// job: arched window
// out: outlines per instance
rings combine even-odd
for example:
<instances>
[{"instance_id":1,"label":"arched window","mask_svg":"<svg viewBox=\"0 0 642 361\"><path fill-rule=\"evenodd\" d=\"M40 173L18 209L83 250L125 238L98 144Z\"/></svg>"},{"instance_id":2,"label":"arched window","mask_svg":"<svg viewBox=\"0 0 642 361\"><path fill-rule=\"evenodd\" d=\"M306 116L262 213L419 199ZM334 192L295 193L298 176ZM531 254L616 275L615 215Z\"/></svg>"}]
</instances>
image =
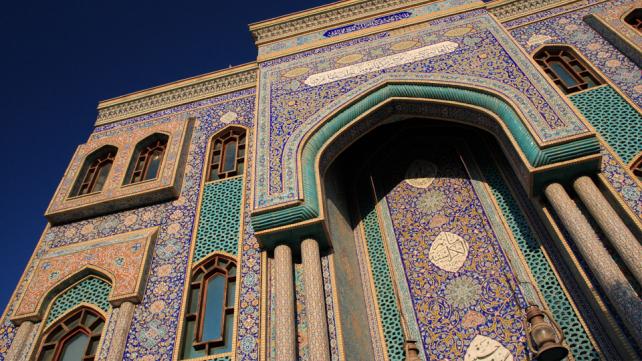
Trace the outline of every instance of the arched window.
<instances>
[{"instance_id":1,"label":"arched window","mask_svg":"<svg viewBox=\"0 0 642 361\"><path fill-rule=\"evenodd\" d=\"M71 196L77 196L101 191L106 181L117 153L117 148L113 146L104 146L86 157L85 161L81 170L72 189Z\"/></svg>"},{"instance_id":2,"label":"arched window","mask_svg":"<svg viewBox=\"0 0 642 361\"><path fill-rule=\"evenodd\" d=\"M136 147L125 178L125 184L130 184L152 179L156 178L160 170L162 163L164 154L166 150L168 141L168 136L164 134L154 134L139 142Z\"/></svg>"},{"instance_id":3,"label":"arched window","mask_svg":"<svg viewBox=\"0 0 642 361\"><path fill-rule=\"evenodd\" d=\"M235 261L220 255L216 255L197 266L192 273L187 307L184 322L183 343L181 357L185 359L218 354L231 351L234 321L235 303L236 273L237 269Z\"/></svg>"},{"instance_id":4,"label":"arched window","mask_svg":"<svg viewBox=\"0 0 642 361\"><path fill-rule=\"evenodd\" d=\"M631 167L631 169L633 173L638 179L642 181L642 155L640 155L633 163Z\"/></svg>"},{"instance_id":5,"label":"arched window","mask_svg":"<svg viewBox=\"0 0 642 361\"><path fill-rule=\"evenodd\" d=\"M624 21L630 25L639 32L642 32L642 8L637 8L632 11L626 16L625 15Z\"/></svg>"},{"instance_id":6,"label":"arched window","mask_svg":"<svg viewBox=\"0 0 642 361\"><path fill-rule=\"evenodd\" d=\"M105 321L102 315L95 311L87 307L81 307L58 321L47 330L43 337L38 353L37 361L92 361L96 358L96 353Z\"/></svg>"},{"instance_id":7,"label":"arched window","mask_svg":"<svg viewBox=\"0 0 642 361\"><path fill-rule=\"evenodd\" d=\"M225 130L212 140L209 162L207 181L222 179L241 174L243 173L245 156L246 136L244 128L232 127Z\"/></svg>"},{"instance_id":8,"label":"arched window","mask_svg":"<svg viewBox=\"0 0 642 361\"><path fill-rule=\"evenodd\" d=\"M545 46L537 52L534 56L535 61L539 64L547 75L563 90L565 94L569 94L597 86L602 84L603 80L592 70L590 66L581 60L581 59L571 48L563 46Z\"/></svg>"}]
</instances>

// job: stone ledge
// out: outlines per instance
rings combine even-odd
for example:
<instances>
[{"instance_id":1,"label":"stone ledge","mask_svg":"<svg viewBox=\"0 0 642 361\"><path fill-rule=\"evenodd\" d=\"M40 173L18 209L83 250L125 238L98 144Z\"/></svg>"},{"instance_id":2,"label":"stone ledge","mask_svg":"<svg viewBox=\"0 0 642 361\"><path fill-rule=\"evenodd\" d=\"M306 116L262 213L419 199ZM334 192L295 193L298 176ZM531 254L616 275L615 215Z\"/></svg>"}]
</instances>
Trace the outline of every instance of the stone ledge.
<instances>
[{"instance_id":1,"label":"stone ledge","mask_svg":"<svg viewBox=\"0 0 642 361\"><path fill-rule=\"evenodd\" d=\"M343 1L301 12L288 15L265 21L250 24L250 30L257 45L265 43L273 40L327 27L343 23L378 14L382 12L390 11L414 4L420 4L430 1L408 0L354 0L352 1Z\"/></svg>"},{"instance_id":2,"label":"stone ledge","mask_svg":"<svg viewBox=\"0 0 642 361\"><path fill-rule=\"evenodd\" d=\"M98 115L95 124L97 126L187 103L238 90L254 87L257 79L255 62L183 80L100 102L98 106Z\"/></svg>"}]
</instances>

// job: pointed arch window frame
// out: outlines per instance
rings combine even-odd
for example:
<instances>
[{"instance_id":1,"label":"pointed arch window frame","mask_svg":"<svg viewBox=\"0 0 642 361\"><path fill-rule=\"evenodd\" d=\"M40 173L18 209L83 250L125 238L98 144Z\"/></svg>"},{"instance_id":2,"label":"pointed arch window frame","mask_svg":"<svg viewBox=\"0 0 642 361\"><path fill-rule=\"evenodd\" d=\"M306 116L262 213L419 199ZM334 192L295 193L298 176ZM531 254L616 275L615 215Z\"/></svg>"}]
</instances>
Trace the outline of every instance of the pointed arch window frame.
<instances>
[{"instance_id":1,"label":"pointed arch window frame","mask_svg":"<svg viewBox=\"0 0 642 361\"><path fill-rule=\"evenodd\" d=\"M170 141L170 135L163 133L152 133L136 143L129 162L123 183L123 186L133 185L155 180L162 171ZM148 178L148 174L151 161L151 157L157 149L161 151L159 164L154 177ZM142 167L138 166L142 163Z\"/></svg>"},{"instance_id":2,"label":"pointed arch window frame","mask_svg":"<svg viewBox=\"0 0 642 361\"><path fill-rule=\"evenodd\" d=\"M216 133L211 139L209 143L209 149L207 161L206 182L210 182L237 176L242 175L245 169L245 163L247 147L247 129L244 127L233 125L225 128ZM233 163L233 167L230 169L226 167L226 159L231 149L227 149L227 145L233 142L236 144L234 151Z\"/></svg>"},{"instance_id":3,"label":"pointed arch window frame","mask_svg":"<svg viewBox=\"0 0 642 361\"><path fill-rule=\"evenodd\" d=\"M227 347L232 351L235 319L237 311L237 275L238 269L237 262L233 257L216 252L200 262L192 268L183 319L182 341L179 359L188 359L193 357L185 357L187 346L204 353L204 357L225 353L230 351L223 350L216 352L217 348ZM203 339L208 292L202 292L207 289L209 281L214 279L218 275L222 275L226 281L222 297L221 320L219 325L221 333L219 338L211 340ZM194 323L192 332L188 329L190 321ZM186 339L189 333L193 334L193 340ZM228 325L228 316L231 316L231 325ZM232 334L227 334L230 329ZM228 345L225 340L230 341ZM230 290L232 295L230 299Z\"/></svg>"},{"instance_id":4,"label":"pointed arch window frame","mask_svg":"<svg viewBox=\"0 0 642 361\"><path fill-rule=\"evenodd\" d=\"M118 154L118 147L111 145L105 145L88 154L83 161L79 172L69 194L69 198L79 197L94 194L101 192L104 187L108 182L111 170ZM99 189L95 189L100 176L100 172L107 166L109 166L104 180L102 184L99 183Z\"/></svg>"},{"instance_id":5,"label":"pointed arch window frame","mask_svg":"<svg viewBox=\"0 0 642 361\"><path fill-rule=\"evenodd\" d=\"M539 67L564 94L569 95L606 84L604 78L574 47L564 44L546 44L541 46L533 52L533 59ZM570 84L569 80L575 83Z\"/></svg>"},{"instance_id":6,"label":"pointed arch window frame","mask_svg":"<svg viewBox=\"0 0 642 361\"><path fill-rule=\"evenodd\" d=\"M629 26L642 35L642 7L637 7L632 9L623 15L621 19L627 26Z\"/></svg>"},{"instance_id":7,"label":"pointed arch window frame","mask_svg":"<svg viewBox=\"0 0 642 361\"><path fill-rule=\"evenodd\" d=\"M58 361L62 360L62 353L67 341L71 339L79 333L82 333L89 338L84 350L82 361L92 361L96 360L107 321L106 315L102 312L86 304L81 305L67 312L50 325L43 330L35 358L38 361ZM85 325L89 314L95 317L94 321L89 321L89 325ZM74 319L78 315L80 321L77 325ZM53 350L49 355L44 354L50 350ZM61 335L57 334L62 331Z\"/></svg>"}]
</instances>

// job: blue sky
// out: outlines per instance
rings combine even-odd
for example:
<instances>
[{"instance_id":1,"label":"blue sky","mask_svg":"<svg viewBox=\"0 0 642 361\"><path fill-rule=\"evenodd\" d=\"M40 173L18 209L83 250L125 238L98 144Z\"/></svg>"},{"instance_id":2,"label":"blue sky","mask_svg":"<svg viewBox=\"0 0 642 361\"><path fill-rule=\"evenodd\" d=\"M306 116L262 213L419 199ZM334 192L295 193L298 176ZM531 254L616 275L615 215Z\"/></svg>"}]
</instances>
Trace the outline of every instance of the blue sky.
<instances>
[{"instance_id":1,"label":"blue sky","mask_svg":"<svg viewBox=\"0 0 642 361\"><path fill-rule=\"evenodd\" d=\"M0 146L4 153L0 189L2 193L0 206L0 308L4 309L46 224L43 214L77 145L85 142L91 131L98 101L173 81L252 61L256 56L256 50L246 24L325 4L320 0L263 2L257 1L117 1L83 1L16 1L4 3L0 16L0 38L3 50L0 54L1 118Z\"/></svg>"}]
</instances>

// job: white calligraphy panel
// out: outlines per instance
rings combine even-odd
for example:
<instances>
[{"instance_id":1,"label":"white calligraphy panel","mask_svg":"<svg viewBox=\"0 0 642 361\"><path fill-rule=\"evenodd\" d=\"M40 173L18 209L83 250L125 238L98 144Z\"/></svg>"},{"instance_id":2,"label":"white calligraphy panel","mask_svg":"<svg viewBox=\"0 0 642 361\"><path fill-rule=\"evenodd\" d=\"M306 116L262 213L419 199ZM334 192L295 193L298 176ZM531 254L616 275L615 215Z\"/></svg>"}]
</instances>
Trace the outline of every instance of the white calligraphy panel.
<instances>
[{"instance_id":1,"label":"white calligraphy panel","mask_svg":"<svg viewBox=\"0 0 642 361\"><path fill-rule=\"evenodd\" d=\"M450 272L457 272L463 265L468 255L469 247L468 243L461 237L453 233L447 232L441 232L432 243L429 252L429 258L431 262L441 269Z\"/></svg>"},{"instance_id":2,"label":"white calligraphy panel","mask_svg":"<svg viewBox=\"0 0 642 361\"><path fill-rule=\"evenodd\" d=\"M446 41L435 44L371 60L311 75L303 82L310 86L316 86L352 77L359 75L382 70L393 67L418 61L445 54L452 52L458 48L459 44L451 41Z\"/></svg>"}]
</instances>

